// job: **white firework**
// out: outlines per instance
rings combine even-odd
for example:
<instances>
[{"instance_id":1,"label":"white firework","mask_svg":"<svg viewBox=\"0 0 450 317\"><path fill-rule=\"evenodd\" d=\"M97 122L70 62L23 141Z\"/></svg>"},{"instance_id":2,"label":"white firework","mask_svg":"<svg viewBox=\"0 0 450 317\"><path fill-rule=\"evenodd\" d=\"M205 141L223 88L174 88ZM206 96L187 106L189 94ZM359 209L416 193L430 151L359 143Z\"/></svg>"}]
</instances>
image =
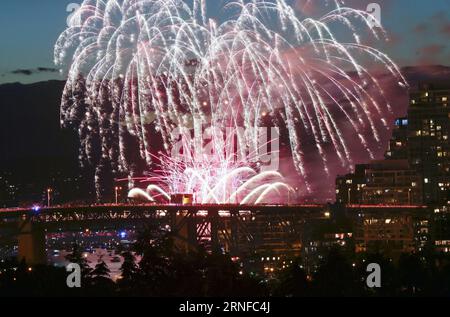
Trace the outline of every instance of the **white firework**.
<instances>
[{"instance_id":1,"label":"white firework","mask_svg":"<svg viewBox=\"0 0 450 317\"><path fill-rule=\"evenodd\" d=\"M305 17L294 9L287 0L249 0L225 1L222 20L209 19L205 0L85 0L72 21L71 26L61 34L55 46L55 63L69 72L61 107L61 124L77 126L81 140L81 160L95 166L98 184L105 171L127 173L131 178L142 173L143 169L152 167L155 144L161 139L168 154L175 141L170 131L178 127L200 129L206 125L221 129L242 127L249 129L265 125L269 117L271 123L284 128L289 135L293 162L305 191L312 191L308 159L312 154L320 158L324 175L330 175L329 164L337 160L343 167L351 166L353 154L344 135L351 130L352 142L360 142L370 157L374 156L373 144L380 141L380 124L385 129L391 109L379 82L363 61L371 60L381 67L401 85L406 86L406 82L395 63L384 53L361 42L362 33L380 41L386 37L385 31L366 12L341 6L337 1L328 4L334 8L321 18ZM257 133L248 133L239 142L242 149L253 149L259 137ZM221 153L224 140L215 136L216 153ZM217 179L221 179L239 166L220 172ZM306 144L312 144L315 153L305 152ZM339 42L337 34L345 34L348 40ZM376 93L368 93L368 87L375 87ZM363 132L368 129L372 132L368 137Z\"/></svg>"}]
</instances>

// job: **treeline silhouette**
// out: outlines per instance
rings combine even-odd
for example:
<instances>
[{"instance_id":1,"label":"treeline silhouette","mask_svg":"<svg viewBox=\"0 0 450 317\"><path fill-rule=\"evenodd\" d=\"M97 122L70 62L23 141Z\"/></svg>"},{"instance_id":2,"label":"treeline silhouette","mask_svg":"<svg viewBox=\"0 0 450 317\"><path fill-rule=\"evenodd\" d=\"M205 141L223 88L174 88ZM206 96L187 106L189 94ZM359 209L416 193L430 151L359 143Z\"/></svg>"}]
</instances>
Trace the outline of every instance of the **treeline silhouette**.
<instances>
[{"instance_id":1,"label":"treeline silhouette","mask_svg":"<svg viewBox=\"0 0 450 317\"><path fill-rule=\"evenodd\" d=\"M350 261L339 248L333 248L321 263L317 271L308 276L301 264L301 259L295 259L289 267L270 276L243 272L239 264L232 262L229 256L211 254L203 250L189 253L181 252L177 247L177 242L166 233L156 233L152 228L142 231L132 249L121 252L124 259L121 269L121 278L115 282L110 279L110 270L102 258L93 270L89 267L78 245L74 243L72 251L67 257L68 261L79 264L82 270L82 288L67 288L66 281L68 274L65 269L51 266L40 266L30 267L24 262L18 262L14 259L0 262L0 296L77 296L102 297L106 296L173 297L289 297L396 296L400 297L421 296L450 296L450 259L449 255L430 252L418 254L404 254L395 262L379 254L360 254L356 260ZM366 280L370 273L366 270L368 263L378 263L381 267L381 288L367 288ZM136 254L141 260L137 264Z\"/></svg>"}]
</instances>

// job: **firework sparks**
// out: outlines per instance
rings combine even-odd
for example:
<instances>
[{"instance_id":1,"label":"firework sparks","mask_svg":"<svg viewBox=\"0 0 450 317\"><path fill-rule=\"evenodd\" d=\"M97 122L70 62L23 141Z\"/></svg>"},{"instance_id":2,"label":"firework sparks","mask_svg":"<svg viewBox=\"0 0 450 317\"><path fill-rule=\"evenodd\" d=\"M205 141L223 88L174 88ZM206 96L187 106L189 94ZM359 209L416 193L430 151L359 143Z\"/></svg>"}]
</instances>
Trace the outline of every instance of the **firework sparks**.
<instances>
[{"instance_id":1,"label":"firework sparks","mask_svg":"<svg viewBox=\"0 0 450 317\"><path fill-rule=\"evenodd\" d=\"M303 17L285 0L226 1L224 8L227 18L222 21L209 19L205 0L184 1L180 0L85 0L66 31L62 33L55 46L55 63L69 71L61 107L61 121L63 125L77 127L81 140L80 159L96 167L96 180L99 184L105 169L130 175L131 179L154 166L155 143L161 141L168 154L176 141L171 132L178 127L199 130L206 125L222 130L228 127L252 129L264 125L268 117L277 126L285 128L289 136L292 158L304 191L312 191L308 161L311 153L305 151L306 144L314 143L314 155L320 158L324 176L330 176L329 163L335 161L346 167L352 164L352 154L344 134L350 132L370 156L374 156L371 144L380 140L379 123L385 128L391 109L376 78L362 61L369 59L384 69L403 86L407 85L397 66L383 53L362 43L360 29L378 41L387 35L366 12L340 6L337 1L329 13L318 19ZM283 190L286 186L282 180L275 181L268 186L265 178L249 167L226 161L218 154L214 162L193 162L181 166L169 160L162 164L171 191L190 190L201 193L201 202L228 202L233 200L260 203L271 193ZM247 133L239 142L240 147L248 155L259 138L258 133ZM221 153L224 146L224 139L213 135L215 153ZM338 41L337 29L349 36L347 41ZM377 95L367 93L367 87L376 87ZM372 132L369 136L361 132L368 129ZM244 191L245 198L237 198ZM255 178L262 183L255 184Z\"/></svg>"}]
</instances>

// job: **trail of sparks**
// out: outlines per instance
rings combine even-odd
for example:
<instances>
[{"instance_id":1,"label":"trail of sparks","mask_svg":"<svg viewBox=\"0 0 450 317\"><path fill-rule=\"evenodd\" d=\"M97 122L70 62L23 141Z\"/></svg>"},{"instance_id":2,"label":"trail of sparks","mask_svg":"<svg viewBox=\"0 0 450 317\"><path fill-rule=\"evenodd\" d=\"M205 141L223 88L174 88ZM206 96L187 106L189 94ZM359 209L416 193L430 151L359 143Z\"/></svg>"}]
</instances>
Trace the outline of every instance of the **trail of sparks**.
<instances>
[{"instance_id":1,"label":"trail of sparks","mask_svg":"<svg viewBox=\"0 0 450 317\"><path fill-rule=\"evenodd\" d=\"M162 139L164 150L169 153L175 142L172 132L175 128L200 129L206 125L223 130L229 127L255 128L263 125L269 117L276 126L287 127L294 164L305 192L312 190L305 144L313 140L325 175L329 175L330 162L336 160L343 166L349 166L354 162L343 129L346 124L371 157L374 150L369 146L380 139L376 122L384 122L391 109L376 78L360 61L370 59L388 72L402 87L407 85L397 66L386 54L363 44L358 30L363 30L376 40L385 38L385 31L365 12L341 6L338 1L331 1L335 8L321 18L301 17L286 0L225 1L224 16L231 16L223 21L209 19L205 0L184 1L180 0L86 0L71 21L71 26L61 34L55 46L55 63L69 72L61 104L61 122L63 126L76 126L81 140L80 160L96 167L96 182L100 191L102 176L107 168L112 173L126 173L132 179L154 165L155 143ZM218 154L216 162L187 164L182 171L179 165L165 166L167 179L173 182L167 191L158 193L167 197L171 192L197 190L202 202L236 200L240 193L255 190L268 180L249 172L244 178L240 165L220 164L223 158ZM243 151L248 154L258 138L258 133L247 133L245 137L238 140ZM236 182L242 186L254 176L262 183L242 188L235 184L232 191L223 183ZM221 153L225 140L213 136L216 153ZM349 41L340 42L333 30L348 34ZM377 87L376 96L367 92L369 86ZM360 132L369 128L373 133L368 137ZM264 198L258 197L254 202L263 202ZM265 188L270 191L282 185ZM330 145L335 151L325 151ZM217 194L222 186L222 195Z\"/></svg>"}]
</instances>

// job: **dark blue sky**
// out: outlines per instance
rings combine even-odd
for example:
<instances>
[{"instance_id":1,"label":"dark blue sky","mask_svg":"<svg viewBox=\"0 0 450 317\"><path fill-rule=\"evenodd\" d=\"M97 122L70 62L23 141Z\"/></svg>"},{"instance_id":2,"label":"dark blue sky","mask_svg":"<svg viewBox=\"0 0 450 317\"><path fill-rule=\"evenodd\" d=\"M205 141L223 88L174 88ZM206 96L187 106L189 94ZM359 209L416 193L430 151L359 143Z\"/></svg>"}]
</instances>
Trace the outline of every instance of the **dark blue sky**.
<instances>
[{"instance_id":1,"label":"dark blue sky","mask_svg":"<svg viewBox=\"0 0 450 317\"><path fill-rule=\"evenodd\" d=\"M62 79L58 73L46 71L36 71L40 67L53 67L53 46L56 39L66 26L66 20L69 13L66 9L69 3L82 3L78 0L2 0L0 14L0 83L20 81L26 83L55 78ZM450 49L448 45L450 38L450 0L377 0L382 8L382 23L392 37L391 42L380 47L401 65L434 64L450 65ZM366 7L368 3L377 1L359 0L347 0L348 5L361 9ZM221 0L207 0L208 5L213 5L216 13ZM303 4L312 0L296 0ZM314 5L321 0L313 0Z\"/></svg>"}]
</instances>

